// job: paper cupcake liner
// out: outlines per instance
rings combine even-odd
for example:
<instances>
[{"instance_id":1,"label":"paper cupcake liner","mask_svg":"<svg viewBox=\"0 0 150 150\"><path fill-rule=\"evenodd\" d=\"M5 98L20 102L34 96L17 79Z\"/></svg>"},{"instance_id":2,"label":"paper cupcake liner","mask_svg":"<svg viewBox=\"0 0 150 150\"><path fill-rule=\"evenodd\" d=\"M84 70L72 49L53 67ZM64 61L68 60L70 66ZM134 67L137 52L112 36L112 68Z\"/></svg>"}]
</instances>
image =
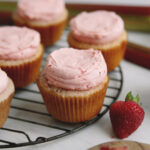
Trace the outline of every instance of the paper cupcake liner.
<instances>
[{"instance_id":1,"label":"paper cupcake liner","mask_svg":"<svg viewBox=\"0 0 150 150\"><path fill-rule=\"evenodd\" d=\"M29 24L26 22L20 22L19 19L17 19L13 18L14 22L15 25L20 26L25 26L35 30L39 32L41 36L41 40L43 44L43 45L48 46L52 45L53 44L60 39L61 36L63 31L66 26L67 20L67 16L64 18L65 19L55 24L45 25L46 26L41 26L37 24L37 27L36 24L32 25L34 24Z\"/></svg>"},{"instance_id":2,"label":"paper cupcake liner","mask_svg":"<svg viewBox=\"0 0 150 150\"><path fill-rule=\"evenodd\" d=\"M68 42L70 46L71 47L79 49L86 49L93 48L97 50L101 50L105 59L109 73L111 71L120 64L121 61L124 57L125 52L126 48L127 40L127 35L125 31L124 31L123 35L119 39L111 43L105 45L105 44L102 45L98 44L100 45L93 44L89 44L77 41L77 40L72 37L71 33L69 33L68 40Z\"/></svg>"},{"instance_id":3,"label":"paper cupcake liner","mask_svg":"<svg viewBox=\"0 0 150 150\"><path fill-rule=\"evenodd\" d=\"M4 124L6 120L7 120L10 107L10 106L12 99L12 98L14 94L12 93L8 98L8 99L3 100L5 101L0 102L0 129Z\"/></svg>"},{"instance_id":4,"label":"paper cupcake liner","mask_svg":"<svg viewBox=\"0 0 150 150\"><path fill-rule=\"evenodd\" d=\"M11 102L14 94L14 85L13 87L9 87L7 88L12 88L11 91L12 89L11 93L7 93L9 94L7 98L6 98L0 102L0 129L4 124L6 120L7 120L10 107ZM8 81L11 82L12 85L8 85L11 86L13 85L12 81Z\"/></svg>"},{"instance_id":5,"label":"paper cupcake liner","mask_svg":"<svg viewBox=\"0 0 150 150\"><path fill-rule=\"evenodd\" d=\"M124 57L125 54L127 41L123 41L119 44L121 45L119 45L107 50L102 50L102 53L106 62L107 66L109 72L115 69L120 63Z\"/></svg>"},{"instance_id":6,"label":"paper cupcake liner","mask_svg":"<svg viewBox=\"0 0 150 150\"><path fill-rule=\"evenodd\" d=\"M54 118L64 122L74 123L87 121L88 120L90 119L100 112L101 109L103 104L105 95L107 89L108 81L108 77L107 79L103 84L102 82L102 86L99 88L94 89L94 92L90 92L90 89L87 95L82 93L83 94L76 96L68 96L63 94L59 94L57 91L51 90L47 90L44 86L45 83L43 84L38 77L37 83L48 111Z\"/></svg>"},{"instance_id":7,"label":"paper cupcake liner","mask_svg":"<svg viewBox=\"0 0 150 150\"><path fill-rule=\"evenodd\" d=\"M23 61L18 63L17 64L17 60L15 64L13 62L11 65L10 61L6 61L4 60L2 65L0 62L0 66L7 74L13 81L15 85L16 89L18 87L24 87L35 81L38 74L40 70L41 63L43 54L43 48L42 48L38 51L40 51L38 55L38 57L37 55L34 59L34 56L33 58L26 61L21 60Z\"/></svg>"}]
</instances>

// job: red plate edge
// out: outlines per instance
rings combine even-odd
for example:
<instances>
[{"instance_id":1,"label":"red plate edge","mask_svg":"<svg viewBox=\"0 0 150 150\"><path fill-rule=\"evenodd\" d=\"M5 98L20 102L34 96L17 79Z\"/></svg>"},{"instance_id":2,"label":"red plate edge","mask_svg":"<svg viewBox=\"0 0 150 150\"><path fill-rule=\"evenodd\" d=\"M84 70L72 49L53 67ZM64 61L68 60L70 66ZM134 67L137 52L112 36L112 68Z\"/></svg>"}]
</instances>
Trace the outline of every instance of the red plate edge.
<instances>
[{"instance_id":1,"label":"red plate edge","mask_svg":"<svg viewBox=\"0 0 150 150\"><path fill-rule=\"evenodd\" d=\"M70 4L72 3L68 4L70 3L66 4L67 8L77 10L83 10L81 11L85 10L89 11L102 9L112 11L114 11L121 14L139 15L149 15L150 17L150 6L127 6L115 5L111 5L95 4Z\"/></svg>"},{"instance_id":2,"label":"red plate edge","mask_svg":"<svg viewBox=\"0 0 150 150\"><path fill-rule=\"evenodd\" d=\"M150 48L146 48L141 46L131 46L129 43L127 46L125 57L125 59L134 63L142 66L146 68L150 69Z\"/></svg>"}]
</instances>

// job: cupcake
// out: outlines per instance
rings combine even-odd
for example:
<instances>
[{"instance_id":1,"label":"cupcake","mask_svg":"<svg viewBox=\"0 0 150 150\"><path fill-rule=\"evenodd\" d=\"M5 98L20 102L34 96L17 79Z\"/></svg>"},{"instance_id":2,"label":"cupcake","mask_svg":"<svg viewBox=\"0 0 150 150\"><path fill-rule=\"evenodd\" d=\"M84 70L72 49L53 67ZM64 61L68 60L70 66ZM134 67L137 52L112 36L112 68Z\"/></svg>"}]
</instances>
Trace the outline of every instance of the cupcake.
<instances>
[{"instance_id":1,"label":"cupcake","mask_svg":"<svg viewBox=\"0 0 150 150\"><path fill-rule=\"evenodd\" d=\"M41 44L40 43L40 34L36 31L29 29L25 27L16 27L7 26L3 27L0 27L0 66L7 74L13 81L15 85L15 87L22 87L26 86L31 83L35 80L40 70L41 63L43 52L43 48Z\"/></svg>"},{"instance_id":2,"label":"cupcake","mask_svg":"<svg viewBox=\"0 0 150 150\"><path fill-rule=\"evenodd\" d=\"M103 104L106 91L108 83L107 68L105 61L100 51L92 50L94 49L86 50L79 50L71 48L62 48L62 49L55 51L48 56L46 65L43 71L39 75L37 79L37 84L41 93L45 103L48 111L54 118L64 122L68 122L73 123L82 122L86 121L90 119L100 112Z\"/></svg>"},{"instance_id":3,"label":"cupcake","mask_svg":"<svg viewBox=\"0 0 150 150\"><path fill-rule=\"evenodd\" d=\"M125 30L124 29L124 23L122 19L115 13L114 12L106 11L101 10L101 11L88 12L84 12L78 15L70 21L70 31L68 37L68 42L71 47L81 49L85 49L94 48L94 49L102 51L102 53L105 59L107 66L109 72L119 65L124 56L127 40L127 34Z\"/></svg>"},{"instance_id":4,"label":"cupcake","mask_svg":"<svg viewBox=\"0 0 150 150\"><path fill-rule=\"evenodd\" d=\"M15 24L21 26L26 26L33 29L37 30L41 35L41 39L43 44L47 46L50 45L51 45L57 41L60 37L66 25L67 20L68 16L68 12L66 8L63 0L20 0L19 2L18 0L17 8L16 12L13 13L13 19Z\"/></svg>"},{"instance_id":5,"label":"cupcake","mask_svg":"<svg viewBox=\"0 0 150 150\"><path fill-rule=\"evenodd\" d=\"M7 119L9 111L12 98L14 94L14 85L11 79L9 78L8 77L6 73L0 69L0 128L2 127Z\"/></svg>"}]
</instances>

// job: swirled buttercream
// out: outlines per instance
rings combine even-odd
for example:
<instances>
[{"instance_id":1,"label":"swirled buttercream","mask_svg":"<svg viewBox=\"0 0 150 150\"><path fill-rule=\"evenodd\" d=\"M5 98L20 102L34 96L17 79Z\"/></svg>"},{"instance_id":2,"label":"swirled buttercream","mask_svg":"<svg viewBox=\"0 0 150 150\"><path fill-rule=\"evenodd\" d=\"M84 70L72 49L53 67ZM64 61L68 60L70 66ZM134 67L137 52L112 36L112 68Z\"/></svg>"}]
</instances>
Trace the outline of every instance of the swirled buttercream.
<instances>
[{"instance_id":1,"label":"swirled buttercream","mask_svg":"<svg viewBox=\"0 0 150 150\"><path fill-rule=\"evenodd\" d=\"M20 60L32 57L35 54L40 43L40 36L38 32L27 28L25 27L16 27L6 26L4 27L0 27L0 59L5 60Z\"/></svg>"},{"instance_id":2,"label":"swirled buttercream","mask_svg":"<svg viewBox=\"0 0 150 150\"><path fill-rule=\"evenodd\" d=\"M71 48L62 48L59 50L57 50L50 54L47 60L47 63L44 70L44 75L47 80L49 85L51 85L62 88L72 90L87 90L98 85L103 81L107 74L107 69L105 61L100 51L91 49L87 50L79 50Z\"/></svg>"},{"instance_id":3,"label":"swirled buttercream","mask_svg":"<svg viewBox=\"0 0 150 150\"><path fill-rule=\"evenodd\" d=\"M4 92L6 89L8 85L8 78L6 73L0 69L0 94Z\"/></svg>"},{"instance_id":4,"label":"swirled buttercream","mask_svg":"<svg viewBox=\"0 0 150 150\"><path fill-rule=\"evenodd\" d=\"M33 21L49 21L54 20L62 14L65 8L65 5L63 0L21 0L18 2L17 9L17 14L21 17L26 20Z\"/></svg>"},{"instance_id":5,"label":"swirled buttercream","mask_svg":"<svg viewBox=\"0 0 150 150\"><path fill-rule=\"evenodd\" d=\"M71 32L73 37L77 40L83 42L91 44L106 44L112 41L117 39L121 34L123 31L124 27L124 23L122 19L117 14L113 12L106 11L100 10L102 11L96 11L88 13L89 12L84 12L78 15L70 21Z\"/></svg>"}]
</instances>

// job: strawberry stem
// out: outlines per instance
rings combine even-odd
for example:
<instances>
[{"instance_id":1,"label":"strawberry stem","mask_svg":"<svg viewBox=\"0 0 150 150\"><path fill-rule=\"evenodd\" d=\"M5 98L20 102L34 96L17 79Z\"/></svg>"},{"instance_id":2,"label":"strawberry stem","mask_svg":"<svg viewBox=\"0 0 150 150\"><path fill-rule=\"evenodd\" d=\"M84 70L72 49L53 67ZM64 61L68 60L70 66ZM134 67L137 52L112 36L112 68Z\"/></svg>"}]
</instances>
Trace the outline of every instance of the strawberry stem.
<instances>
[{"instance_id":1,"label":"strawberry stem","mask_svg":"<svg viewBox=\"0 0 150 150\"><path fill-rule=\"evenodd\" d=\"M131 90L126 96L125 101L134 101L140 105L140 98L138 94L136 97L133 97Z\"/></svg>"}]
</instances>

